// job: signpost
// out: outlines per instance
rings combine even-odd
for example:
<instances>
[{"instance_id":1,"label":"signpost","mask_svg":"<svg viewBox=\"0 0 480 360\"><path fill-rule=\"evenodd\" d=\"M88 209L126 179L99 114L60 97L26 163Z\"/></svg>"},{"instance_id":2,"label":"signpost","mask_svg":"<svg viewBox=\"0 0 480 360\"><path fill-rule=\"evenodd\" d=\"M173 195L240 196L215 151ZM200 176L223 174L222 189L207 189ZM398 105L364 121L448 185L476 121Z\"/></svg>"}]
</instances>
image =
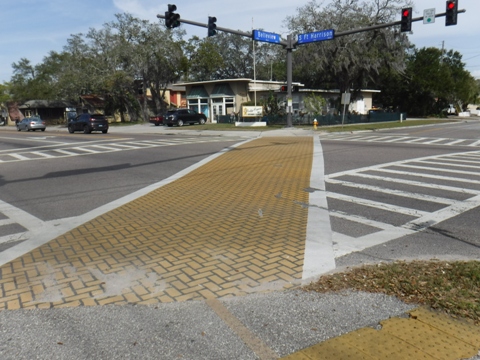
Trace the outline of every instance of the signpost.
<instances>
[{"instance_id":1,"label":"signpost","mask_svg":"<svg viewBox=\"0 0 480 360\"><path fill-rule=\"evenodd\" d=\"M346 110L346 105L349 104L350 104L351 94L346 92L342 94L341 99L341 104L345 105L344 106L343 111L342 124L342 128L343 128L345 116Z\"/></svg>"},{"instance_id":2,"label":"signpost","mask_svg":"<svg viewBox=\"0 0 480 360\"><path fill-rule=\"evenodd\" d=\"M281 42L281 38L279 34L257 30L253 30L253 40L266 42L279 44Z\"/></svg>"},{"instance_id":3,"label":"signpost","mask_svg":"<svg viewBox=\"0 0 480 360\"><path fill-rule=\"evenodd\" d=\"M426 9L424 10L423 19L423 24L428 24L435 23L435 8L429 8L431 9Z\"/></svg>"},{"instance_id":4,"label":"signpost","mask_svg":"<svg viewBox=\"0 0 480 360\"><path fill-rule=\"evenodd\" d=\"M299 44L303 44L320 41L330 40L334 39L335 30L333 29L329 29L327 30L323 30L310 33L303 34L299 34L298 37L297 43Z\"/></svg>"}]
</instances>

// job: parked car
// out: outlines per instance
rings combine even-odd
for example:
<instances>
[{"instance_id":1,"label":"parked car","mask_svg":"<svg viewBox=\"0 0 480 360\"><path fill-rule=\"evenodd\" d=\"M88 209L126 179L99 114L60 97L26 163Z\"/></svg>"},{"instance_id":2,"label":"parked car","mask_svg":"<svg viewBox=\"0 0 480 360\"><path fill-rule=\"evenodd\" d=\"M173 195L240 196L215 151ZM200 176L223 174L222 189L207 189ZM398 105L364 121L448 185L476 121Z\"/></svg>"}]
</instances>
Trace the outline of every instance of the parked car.
<instances>
[{"instance_id":1,"label":"parked car","mask_svg":"<svg viewBox=\"0 0 480 360\"><path fill-rule=\"evenodd\" d=\"M174 125L181 126L185 124L189 124L191 125L197 123L201 125L206 124L206 117L203 113L199 113L193 110L189 109L177 109L175 110L171 110L166 113L164 120L165 124L170 127Z\"/></svg>"},{"instance_id":2,"label":"parked car","mask_svg":"<svg viewBox=\"0 0 480 360\"><path fill-rule=\"evenodd\" d=\"M76 131L83 131L86 135L94 131L102 131L104 134L108 132L109 125L107 120L105 116L101 114L85 114L87 113L78 115L76 118L70 120L68 124L68 129L69 133L73 133Z\"/></svg>"},{"instance_id":3,"label":"parked car","mask_svg":"<svg viewBox=\"0 0 480 360\"><path fill-rule=\"evenodd\" d=\"M159 114L155 116L151 116L148 121L156 126L162 125L164 121L164 117L163 114Z\"/></svg>"},{"instance_id":4,"label":"parked car","mask_svg":"<svg viewBox=\"0 0 480 360\"><path fill-rule=\"evenodd\" d=\"M46 122L39 117L27 117L20 121L16 124L17 131L19 131L23 130L28 131L32 130L34 131L38 130L45 131L46 127Z\"/></svg>"}]
</instances>

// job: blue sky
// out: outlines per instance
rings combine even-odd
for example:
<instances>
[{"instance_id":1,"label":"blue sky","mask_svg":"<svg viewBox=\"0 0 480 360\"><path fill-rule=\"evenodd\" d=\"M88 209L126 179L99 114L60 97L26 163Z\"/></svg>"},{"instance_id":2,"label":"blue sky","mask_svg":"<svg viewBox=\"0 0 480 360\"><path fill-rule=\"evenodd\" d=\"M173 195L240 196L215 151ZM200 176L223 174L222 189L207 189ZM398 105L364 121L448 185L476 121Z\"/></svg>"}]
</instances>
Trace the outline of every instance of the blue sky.
<instances>
[{"instance_id":1,"label":"blue sky","mask_svg":"<svg viewBox=\"0 0 480 360\"><path fill-rule=\"evenodd\" d=\"M86 33L89 28L101 28L104 23L114 20L114 14L127 12L139 18L159 22L155 15L165 13L168 2L163 3L156 0L2 0L0 30L0 82L9 81L12 75L12 63L24 58L29 59L32 64L37 64L52 50L61 51L71 34ZM297 13L297 8L306 4L309 0L265 0L261 1L247 0L236 2L213 0L196 1L188 0L171 0L177 7L182 18L207 24L208 15L217 17L217 26L248 31L254 28L276 33L286 36L288 32L283 25L286 17ZM442 47L442 42L447 50L453 49L461 53L467 69L475 78L480 78L480 0L459 0L459 8L468 10L463 14L459 14L457 26L444 27L444 18L437 18L434 24L425 25L421 22L414 22L412 29L414 33L408 36L417 47ZM436 8L436 13L445 12L445 0L414 0L414 17L423 16L423 9ZM183 25L189 35L206 36L207 29L188 25Z\"/></svg>"}]
</instances>

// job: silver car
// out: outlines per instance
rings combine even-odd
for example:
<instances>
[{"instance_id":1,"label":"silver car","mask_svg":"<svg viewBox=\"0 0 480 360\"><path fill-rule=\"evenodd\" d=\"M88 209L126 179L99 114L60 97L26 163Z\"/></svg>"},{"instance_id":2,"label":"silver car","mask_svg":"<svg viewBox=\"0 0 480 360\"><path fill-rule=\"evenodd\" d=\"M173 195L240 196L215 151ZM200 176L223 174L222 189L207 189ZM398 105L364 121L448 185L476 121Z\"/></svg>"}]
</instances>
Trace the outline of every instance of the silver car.
<instances>
[{"instance_id":1,"label":"silver car","mask_svg":"<svg viewBox=\"0 0 480 360\"><path fill-rule=\"evenodd\" d=\"M45 131L46 127L46 125L45 121L38 117L28 117L17 123L16 128L17 126L17 131L25 130L27 131L34 130L32 131L38 130Z\"/></svg>"}]
</instances>

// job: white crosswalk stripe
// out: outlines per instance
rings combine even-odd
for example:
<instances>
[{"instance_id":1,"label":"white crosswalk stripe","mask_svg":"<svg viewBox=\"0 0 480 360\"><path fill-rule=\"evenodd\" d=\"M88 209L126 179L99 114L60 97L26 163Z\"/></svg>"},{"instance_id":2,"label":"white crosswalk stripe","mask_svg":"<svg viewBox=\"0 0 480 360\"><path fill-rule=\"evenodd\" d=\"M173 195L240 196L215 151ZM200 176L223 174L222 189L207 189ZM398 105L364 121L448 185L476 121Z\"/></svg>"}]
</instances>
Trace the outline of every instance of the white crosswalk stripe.
<instances>
[{"instance_id":1,"label":"white crosswalk stripe","mask_svg":"<svg viewBox=\"0 0 480 360\"><path fill-rule=\"evenodd\" d=\"M480 206L480 151L432 156L395 162L336 173L325 176L330 216L336 219L337 225L333 232L334 251L336 257L377 245L420 231L474 208ZM347 223L342 227L342 221L365 226L370 229L368 233L357 237L349 235ZM405 199L402 204L408 203L411 208L404 205L394 205L383 201L385 194L391 194L387 199L396 198ZM399 224L401 215L411 217ZM392 218L398 222L394 225ZM375 215L369 215L373 210ZM355 195L351 195L353 190Z\"/></svg>"},{"instance_id":2,"label":"white crosswalk stripe","mask_svg":"<svg viewBox=\"0 0 480 360\"><path fill-rule=\"evenodd\" d=\"M457 146L480 147L480 140L476 139L459 139L439 138L417 137L409 136L391 135L387 136L383 135L359 134L355 135L345 134L327 133L329 134L320 134L320 140L346 141L359 142L375 142L398 143L410 143L426 145L440 145L451 146L455 145Z\"/></svg>"},{"instance_id":3,"label":"white crosswalk stripe","mask_svg":"<svg viewBox=\"0 0 480 360\"><path fill-rule=\"evenodd\" d=\"M211 142L238 141L244 140L244 138L240 137L214 137L210 138L202 137L191 137L167 139L150 140L140 141L126 141L120 142L118 138L113 141L79 143L73 144L63 143L56 145L49 145L19 152L5 153L7 152L0 153L0 163L9 163L13 162L43 159L49 159L87 155L92 155L113 152L135 150L149 148L168 146L173 146L187 144Z\"/></svg>"}]
</instances>

